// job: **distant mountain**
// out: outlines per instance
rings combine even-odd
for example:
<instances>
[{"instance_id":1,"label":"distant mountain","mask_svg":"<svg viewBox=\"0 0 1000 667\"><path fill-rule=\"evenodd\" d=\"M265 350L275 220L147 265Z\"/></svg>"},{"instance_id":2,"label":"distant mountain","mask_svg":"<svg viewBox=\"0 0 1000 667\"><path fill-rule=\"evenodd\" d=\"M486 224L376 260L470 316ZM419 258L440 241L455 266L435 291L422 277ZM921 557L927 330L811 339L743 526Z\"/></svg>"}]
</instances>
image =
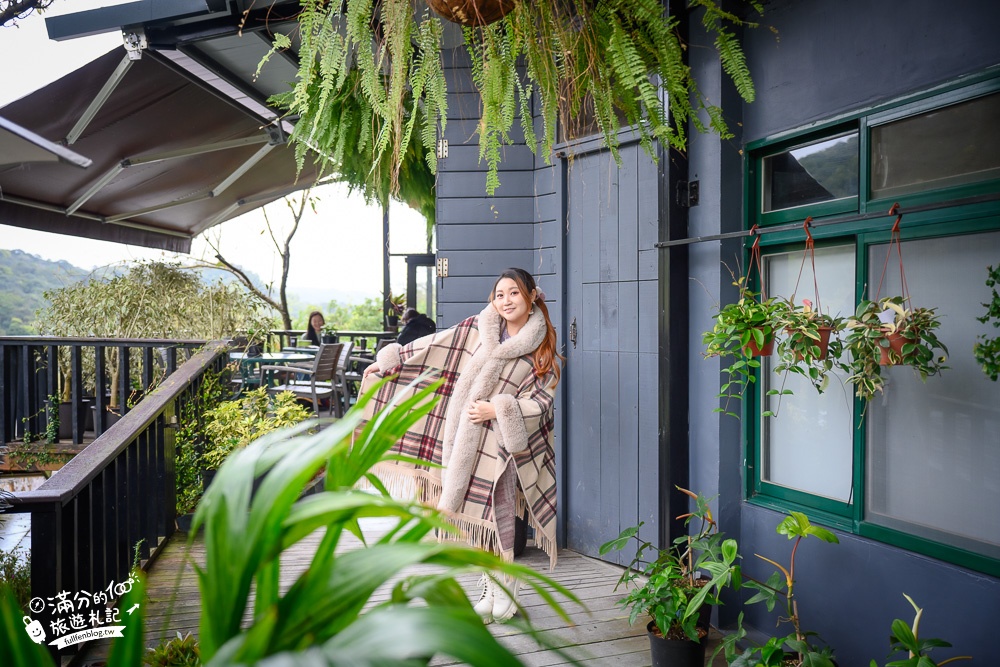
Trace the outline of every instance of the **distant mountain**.
<instances>
[{"instance_id":1,"label":"distant mountain","mask_svg":"<svg viewBox=\"0 0 1000 667\"><path fill-rule=\"evenodd\" d=\"M65 261L50 261L20 250L10 250L0 249L0 335L29 335L35 333L31 325L35 318L35 311L45 305L44 292L76 282L86 277L90 273Z\"/></svg>"}]
</instances>

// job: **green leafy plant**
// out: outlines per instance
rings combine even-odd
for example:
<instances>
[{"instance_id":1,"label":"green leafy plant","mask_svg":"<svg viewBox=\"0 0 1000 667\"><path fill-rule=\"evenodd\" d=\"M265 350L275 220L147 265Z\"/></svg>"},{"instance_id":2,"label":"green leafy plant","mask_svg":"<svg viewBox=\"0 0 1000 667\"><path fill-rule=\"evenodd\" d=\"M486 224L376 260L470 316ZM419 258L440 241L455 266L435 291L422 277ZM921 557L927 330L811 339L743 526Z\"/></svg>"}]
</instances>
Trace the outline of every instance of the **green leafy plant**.
<instances>
[{"instance_id":1,"label":"green leafy plant","mask_svg":"<svg viewBox=\"0 0 1000 667\"><path fill-rule=\"evenodd\" d=\"M720 388L719 398L725 400L724 404L714 410L739 418L739 415L729 409L731 399L741 399L748 385L756 381L755 372L760 366L751 347L762 349L773 340L776 333L787 319L790 308L787 301L773 297L765 299L748 288L745 276L734 277L733 285L739 289L739 299L720 308L715 317L713 329L703 333L702 342L706 347L705 356L733 357L734 361L722 369L727 378ZM770 411L764 411L763 416L774 416Z\"/></svg>"},{"instance_id":2,"label":"green leafy plant","mask_svg":"<svg viewBox=\"0 0 1000 667\"><path fill-rule=\"evenodd\" d=\"M807 667L833 667L831 650L827 647L818 647L811 642L816 634L803 630L795 587L796 554L803 539L813 537L829 543L839 543L838 538L830 531L818 526L812 525L807 516L799 512L792 512L777 525L776 532L794 541L787 567L767 557L755 554L759 558L778 568L764 583L745 576L743 586L758 591L745 604L764 602L768 611L772 611L780 598L785 614L779 621L792 624L792 630L787 636L770 638L764 645L749 646L738 654L735 642L744 638L746 633L742 631L742 613L739 620L740 631L724 638L723 647L730 667L782 667L788 665ZM796 662L786 663L786 651L797 655Z\"/></svg>"},{"instance_id":3,"label":"green leafy plant","mask_svg":"<svg viewBox=\"0 0 1000 667\"><path fill-rule=\"evenodd\" d=\"M202 665L198 640L189 632L182 636L178 631L175 637L168 640L162 640L157 646L148 648L143 660L142 664L154 667L198 667Z\"/></svg>"},{"instance_id":4,"label":"green leafy plant","mask_svg":"<svg viewBox=\"0 0 1000 667\"><path fill-rule=\"evenodd\" d=\"M19 604L6 581L0 581L0 665L30 665L34 667L55 667L56 663L45 645L35 644L25 630L22 618L25 614L24 608ZM131 574L134 584L119 605L119 609L136 609L132 614L121 614L123 628L121 638L112 641L106 667L134 667L141 664L144 652L145 582L141 571L135 570Z\"/></svg>"},{"instance_id":5,"label":"green leafy plant","mask_svg":"<svg viewBox=\"0 0 1000 667\"><path fill-rule=\"evenodd\" d=\"M619 605L629 610L629 622L633 624L640 614L649 615L664 638L700 641L706 634L697 626L699 612L705 604L718 604L722 589L729 586L739 587L740 570L737 564L738 550L736 540L721 538L707 503L691 491L680 489L696 501L696 510L683 516L688 524L694 519L701 520L696 534L679 538L668 549L660 549L637 535L643 523L623 530L617 538L600 546L599 555L621 550L635 538L638 544L635 556L623 573L616 586L631 586L627 596L618 601ZM710 578L698 580L697 575L700 570L708 571Z\"/></svg>"},{"instance_id":6,"label":"green leafy plant","mask_svg":"<svg viewBox=\"0 0 1000 667\"><path fill-rule=\"evenodd\" d=\"M235 451L243 448L261 436L281 428L297 424L311 417L311 411L298 403L294 393L284 392L271 397L264 386L254 390L246 392L239 398L223 402L205 413L205 425L206 447L201 459L203 470L216 470Z\"/></svg>"},{"instance_id":7,"label":"green leafy plant","mask_svg":"<svg viewBox=\"0 0 1000 667\"><path fill-rule=\"evenodd\" d=\"M4 582L8 586L19 606L23 608L27 606L31 596L31 586L30 551L22 549L15 548L9 551L0 549L0 582Z\"/></svg>"},{"instance_id":8,"label":"green leafy plant","mask_svg":"<svg viewBox=\"0 0 1000 667\"><path fill-rule=\"evenodd\" d=\"M924 381L948 368L944 363L948 349L937 337L936 332L940 324L935 308L906 308L903 297L895 296L880 299L876 302L864 300L858 305L854 318L848 320L846 346L852 355L847 368L853 374L847 379L854 384L857 397L870 401L876 394L884 389L885 379L882 374L882 364L911 366Z\"/></svg>"},{"instance_id":9,"label":"green leafy plant","mask_svg":"<svg viewBox=\"0 0 1000 667\"><path fill-rule=\"evenodd\" d=\"M810 300L804 300L800 307L789 303L780 323L784 334L777 343L776 352L780 360L774 369L776 373L795 373L805 378L822 394L829 382L829 373L836 368L847 373L847 364L842 358L844 354L844 342L838 335L847 324L843 318L821 313L813 309Z\"/></svg>"},{"instance_id":10,"label":"green leafy plant","mask_svg":"<svg viewBox=\"0 0 1000 667\"><path fill-rule=\"evenodd\" d=\"M209 371L203 374L200 386L194 396L180 405L179 426L175 436L176 466L176 514L181 515L193 512L202 495L203 490L201 457L205 449L206 441L204 427L206 420L204 415L218 407L230 394L228 386L232 370L227 368L220 373Z\"/></svg>"},{"instance_id":11,"label":"green leafy plant","mask_svg":"<svg viewBox=\"0 0 1000 667\"><path fill-rule=\"evenodd\" d=\"M911 625L900 619L896 619L892 622L890 640L892 652L907 652L907 659L897 660L887 663L885 667L935 667L959 660L969 660L972 656L957 656L949 658L939 663L929 657L929 652L935 648L942 648L951 647L951 643L938 639L919 639L919 627L923 612L922 608L918 607L911 597L903 594L916 613ZM878 667L876 661L872 660L869 667Z\"/></svg>"},{"instance_id":12,"label":"green leafy plant","mask_svg":"<svg viewBox=\"0 0 1000 667\"><path fill-rule=\"evenodd\" d=\"M991 338L984 334L977 337L977 341L973 347L973 354L985 374L993 381L997 381L1000 376L1000 334ZM1000 284L1000 264L995 269L992 265L987 267L988 276L985 285L991 289L992 298L990 302L982 304L986 309L986 314L975 319L984 324L991 324L995 328L1000 328L1000 293L997 288Z\"/></svg>"},{"instance_id":13,"label":"green leafy plant","mask_svg":"<svg viewBox=\"0 0 1000 667\"><path fill-rule=\"evenodd\" d=\"M191 530L205 526L205 565L197 568L203 608L200 630L202 658L212 664L254 663L269 656L272 660L378 664L417 664L440 652L472 665L514 665L517 659L489 633L454 578L459 573L483 569L520 578L566 619L551 591L577 601L570 592L546 576L469 546L423 539L436 530L454 531L438 512L419 503L393 500L369 469L379 461L401 458L388 452L410 426L433 409L438 382L388 406L362 425L361 412L379 386L366 393L346 416L317 431L312 421L265 435L226 459L198 508ZM312 561L281 595L278 584L283 551L318 530L323 534ZM366 517L396 518L398 525L360 550L344 552L337 547L348 532L362 537L358 521ZM325 468L324 491L299 499L305 484ZM436 566L433 573L401 576L404 569L420 563ZM353 490L360 479L366 478L385 495ZM389 595L372 606L371 597L391 581ZM259 488L251 500L251 486L262 476Z\"/></svg>"},{"instance_id":14,"label":"green leafy plant","mask_svg":"<svg viewBox=\"0 0 1000 667\"><path fill-rule=\"evenodd\" d=\"M487 190L491 195L499 184L497 168L517 115L528 146L550 160L559 117L567 128L589 108L607 145L617 158L619 128L634 127L651 156L657 140L683 150L686 124L731 136L719 108L706 102L682 57L686 48L676 29L685 18L666 13L658 0L618 0L596 3L585 0L558 2L518 2L498 23L465 29L465 43L471 57L473 80L482 101L482 121L478 129L481 160L488 164ZM299 118L292 135L300 165L310 150L361 188L376 182L378 190L395 192L404 181L403 168L412 161L411 146L416 145L431 174L436 168L435 139L446 128L448 87L442 62L444 31L441 19L425 8L416 12L410 0L349 0L343 3L304 2L299 18L299 72L293 91L278 100ZM733 26L754 25L710 0L691 0L690 9L697 12L739 94L749 103L756 94ZM287 35L276 35L272 54L293 46ZM542 133L535 137L533 109L541 110ZM751 0L745 6L760 12L762 3Z\"/></svg>"},{"instance_id":15,"label":"green leafy plant","mask_svg":"<svg viewBox=\"0 0 1000 667\"><path fill-rule=\"evenodd\" d=\"M47 447L40 443L39 437L26 430L22 441L13 441L7 444L2 450L8 462L17 465L26 471L33 468L40 469L44 466L64 460L55 454Z\"/></svg>"},{"instance_id":16,"label":"green leafy plant","mask_svg":"<svg viewBox=\"0 0 1000 667\"><path fill-rule=\"evenodd\" d=\"M59 410L60 400L58 395L48 395L45 407L46 418L45 435L45 442L48 444L55 444L59 439L60 421Z\"/></svg>"}]
</instances>

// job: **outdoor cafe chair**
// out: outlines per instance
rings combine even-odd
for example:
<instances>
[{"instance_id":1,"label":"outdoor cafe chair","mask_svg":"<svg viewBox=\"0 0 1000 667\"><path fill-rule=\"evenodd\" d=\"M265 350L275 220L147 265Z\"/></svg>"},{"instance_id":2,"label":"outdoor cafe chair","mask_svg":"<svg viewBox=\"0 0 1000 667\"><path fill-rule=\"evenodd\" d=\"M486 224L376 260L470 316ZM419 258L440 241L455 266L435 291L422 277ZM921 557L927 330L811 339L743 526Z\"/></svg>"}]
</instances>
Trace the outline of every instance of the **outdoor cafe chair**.
<instances>
[{"instance_id":1,"label":"outdoor cafe chair","mask_svg":"<svg viewBox=\"0 0 1000 667\"><path fill-rule=\"evenodd\" d=\"M273 394L290 391L298 397L311 399L314 411L317 417L320 413L319 400L323 398L330 400L330 415L343 416L336 395L340 391L337 385L337 369L344 345L343 343L321 345L310 368L294 368L295 375L306 375L305 379L288 379L275 386L268 386L268 392ZM265 366L260 369L262 373L278 373L287 374L290 369L286 366Z\"/></svg>"},{"instance_id":2,"label":"outdoor cafe chair","mask_svg":"<svg viewBox=\"0 0 1000 667\"><path fill-rule=\"evenodd\" d=\"M338 417L343 416L350 409L351 401L351 395L350 386L346 374L349 368L348 365L354 346L353 342L341 343L343 349L337 363L334 383L337 394L336 398Z\"/></svg>"}]
</instances>

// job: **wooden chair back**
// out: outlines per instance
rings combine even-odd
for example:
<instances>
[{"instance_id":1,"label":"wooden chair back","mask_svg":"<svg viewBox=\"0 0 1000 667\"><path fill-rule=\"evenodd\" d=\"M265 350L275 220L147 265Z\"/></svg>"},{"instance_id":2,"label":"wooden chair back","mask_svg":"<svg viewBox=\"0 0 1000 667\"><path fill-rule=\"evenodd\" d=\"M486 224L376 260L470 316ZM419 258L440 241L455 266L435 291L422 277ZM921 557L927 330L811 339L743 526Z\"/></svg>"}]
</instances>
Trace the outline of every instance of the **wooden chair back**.
<instances>
[{"instance_id":1,"label":"wooden chair back","mask_svg":"<svg viewBox=\"0 0 1000 667\"><path fill-rule=\"evenodd\" d=\"M312 379L316 382L332 382L334 379L341 364L341 358L347 356L343 353L344 343L321 344L315 360L313 370Z\"/></svg>"}]
</instances>

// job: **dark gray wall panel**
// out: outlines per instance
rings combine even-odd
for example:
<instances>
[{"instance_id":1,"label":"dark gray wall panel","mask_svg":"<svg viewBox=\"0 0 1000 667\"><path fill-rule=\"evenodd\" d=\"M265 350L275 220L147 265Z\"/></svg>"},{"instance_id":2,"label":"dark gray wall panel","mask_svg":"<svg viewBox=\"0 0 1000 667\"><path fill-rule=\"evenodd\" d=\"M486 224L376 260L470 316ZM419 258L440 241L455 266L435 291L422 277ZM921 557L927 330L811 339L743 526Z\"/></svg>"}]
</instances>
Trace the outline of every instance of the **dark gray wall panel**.
<instances>
[{"instance_id":1,"label":"dark gray wall panel","mask_svg":"<svg viewBox=\"0 0 1000 667\"><path fill-rule=\"evenodd\" d=\"M599 434L600 452L598 459L600 463L601 493L595 500L599 506L600 525L597 546L607 540L617 536L621 529L619 521L620 487L622 483L620 467L620 449L618 352L614 351L601 351L600 358L599 382L602 389L599 410L600 430ZM621 563L621 555L617 554L614 558Z\"/></svg>"},{"instance_id":2,"label":"dark gray wall panel","mask_svg":"<svg viewBox=\"0 0 1000 667\"><path fill-rule=\"evenodd\" d=\"M638 279L638 207L639 203L638 154L641 149L634 143L621 148L622 165L620 169L618 195L619 202L617 239L618 251L618 279L624 281L633 281Z\"/></svg>"},{"instance_id":3,"label":"dark gray wall panel","mask_svg":"<svg viewBox=\"0 0 1000 667\"><path fill-rule=\"evenodd\" d=\"M438 328L444 328L449 327L473 315L477 315L486 305L485 298L481 301L477 302L439 302L437 315L438 317Z\"/></svg>"},{"instance_id":4,"label":"dark gray wall panel","mask_svg":"<svg viewBox=\"0 0 1000 667\"><path fill-rule=\"evenodd\" d=\"M601 511L600 506L602 474L599 465L595 465L595 455L599 456L601 435L600 420L602 389L599 383L579 392L579 409L572 409L572 418L568 420L568 436L571 440L567 447L567 475L570 481L566 486L567 546L584 553L596 553L599 546L607 539L600 523ZM601 378L601 357L599 352L579 351L577 364L573 371L578 374L577 383L582 378Z\"/></svg>"},{"instance_id":5,"label":"dark gray wall panel","mask_svg":"<svg viewBox=\"0 0 1000 667\"><path fill-rule=\"evenodd\" d=\"M901 12L898 3L858 1L801 3L794 0L782 0L768 4L765 20L777 30L753 30L746 33L747 60L757 89L757 101L746 107L743 120L746 138L751 140L852 111L1000 63L1000 39L995 35L1000 22L1000 4L994 0L962 0L949 4L948 11L941 11L941 4L933 0L909 0Z\"/></svg>"},{"instance_id":6,"label":"dark gray wall panel","mask_svg":"<svg viewBox=\"0 0 1000 667\"><path fill-rule=\"evenodd\" d=\"M528 247L532 245L535 226L527 223L516 224L464 225L456 224L440 225L436 227L438 249L448 248L454 250L481 250L490 248L509 247ZM439 250L439 256L444 257L449 256L445 251Z\"/></svg>"},{"instance_id":7,"label":"dark gray wall panel","mask_svg":"<svg viewBox=\"0 0 1000 667\"><path fill-rule=\"evenodd\" d=\"M554 220L535 225L534 244L536 248L560 248L562 241L562 226L560 221Z\"/></svg>"},{"instance_id":8,"label":"dark gray wall panel","mask_svg":"<svg viewBox=\"0 0 1000 667\"><path fill-rule=\"evenodd\" d=\"M479 145L459 145L449 144L449 157L438 162L439 179L442 172L461 171L487 171L488 166L485 160L479 161ZM518 171L531 170L533 166L532 155L530 149L523 145L501 146L501 159L505 170L513 170ZM503 171L498 176L503 183Z\"/></svg>"},{"instance_id":9,"label":"dark gray wall panel","mask_svg":"<svg viewBox=\"0 0 1000 667\"><path fill-rule=\"evenodd\" d=\"M440 179L436 188L437 195L440 199L457 198L466 198L479 195L486 196L486 174L483 170L475 172L450 172L448 178ZM524 196L524 192L530 192L533 184L533 172L527 171L506 171L500 187L494 192L494 199L500 199L511 196Z\"/></svg>"},{"instance_id":10,"label":"dark gray wall panel","mask_svg":"<svg viewBox=\"0 0 1000 667\"><path fill-rule=\"evenodd\" d=\"M481 104L478 92L449 92L447 96L447 118L450 122L453 118L457 120L471 118L478 118L481 111Z\"/></svg>"},{"instance_id":11,"label":"dark gray wall panel","mask_svg":"<svg viewBox=\"0 0 1000 667\"><path fill-rule=\"evenodd\" d=\"M562 200L561 195L554 193L543 195L536 195L535 200L536 210L535 221L541 223L559 220L561 216Z\"/></svg>"},{"instance_id":12,"label":"dark gray wall panel","mask_svg":"<svg viewBox=\"0 0 1000 667\"><path fill-rule=\"evenodd\" d=\"M643 280L638 282L639 306L639 318L638 341L639 351L643 353L658 354L659 348L659 320L658 281Z\"/></svg>"},{"instance_id":13,"label":"dark gray wall panel","mask_svg":"<svg viewBox=\"0 0 1000 667\"><path fill-rule=\"evenodd\" d=\"M640 353L638 357L639 361L639 420L638 457L641 464L638 470L638 520L644 522L639 534L645 540L657 544L659 539L660 521L658 501L660 490L658 465L653 464L659 461L660 453L659 435L660 431L659 398L658 355Z\"/></svg>"},{"instance_id":14,"label":"dark gray wall panel","mask_svg":"<svg viewBox=\"0 0 1000 667\"><path fill-rule=\"evenodd\" d=\"M618 374L619 400L618 411L619 433L619 493L617 531L639 524L639 484L640 466L644 464L639 454L639 354L619 352L618 357ZM631 562L636 551L633 540L626 549L622 550L618 563L625 565ZM616 533L613 529L608 533Z\"/></svg>"},{"instance_id":15,"label":"dark gray wall panel","mask_svg":"<svg viewBox=\"0 0 1000 667\"><path fill-rule=\"evenodd\" d=\"M540 196L557 193L561 196L559 176L561 167L554 165L546 165L543 160L536 155L535 190L536 195Z\"/></svg>"},{"instance_id":16,"label":"dark gray wall panel","mask_svg":"<svg viewBox=\"0 0 1000 667\"><path fill-rule=\"evenodd\" d=\"M483 276L495 278L503 268L514 267L525 268L530 270L532 255L530 251L520 250L493 250L486 252L480 250L451 250L447 255L449 262L449 273L453 272L457 275L470 276ZM491 289L492 284L486 288Z\"/></svg>"},{"instance_id":17,"label":"dark gray wall panel","mask_svg":"<svg viewBox=\"0 0 1000 667\"><path fill-rule=\"evenodd\" d=\"M490 198L438 199L437 219L440 225L455 223L511 223L532 222L534 218L534 203L530 197L507 197L503 198Z\"/></svg>"},{"instance_id":18,"label":"dark gray wall panel","mask_svg":"<svg viewBox=\"0 0 1000 667\"><path fill-rule=\"evenodd\" d=\"M599 286L599 300L600 338L600 350L605 351L618 351L618 326L619 322L618 297L618 283L610 282L601 282Z\"/></svg>"},{"instance_id":19,"label":"dark gray wall panel","mask_svg":"<svg viewBox=\"0 0 1000 667\"><path fill-rule=\"evenodd\" d=\"M617 320L618 332L618 349L622 352L635 353L639 351L639 331L640 323L639 318L640 302L638 282L630 281L618 283L619 294L618 299L618 316Z\"/></svg>"},{"instance_id":20,"label":"dark gray wall panel","mask_svg":"<svg viewBox=\"0 0 1000 667\"><path fill-rule=\"evenodd\" d=\"M591 351L599 351L601 347L600 289L600 285L596 283L583 283L582 287L583 303L582 309L577 316L579 343L584 350Z\"/></svg>"},{"instance_id":21,"label":"dark gray wall panel","mask_svg":"<svg viewBox=\"0 0 1000 667\"><path fill-rule=\"evenodd\" d=\"M599 236L598 259L599 281L611 281L618 280L618 238L619 200L618 196L619 184L617 169L613 161L604 160L597 157L600 170L600 178L597 189L599 200Z\"/></svg>"},{"instance_id":22,"label":"dark gray wall panel","mask_svg":"<svg viewBox=\"0 0 1000 667\"><path fill-rule=\"evenodd\" d=\"M659 256L661 251L658 249L651 249L649 250L640 250L638 253L638 267L637 271L639 280L656 280L658 276Z\"/></svg>"}]
</instances>

